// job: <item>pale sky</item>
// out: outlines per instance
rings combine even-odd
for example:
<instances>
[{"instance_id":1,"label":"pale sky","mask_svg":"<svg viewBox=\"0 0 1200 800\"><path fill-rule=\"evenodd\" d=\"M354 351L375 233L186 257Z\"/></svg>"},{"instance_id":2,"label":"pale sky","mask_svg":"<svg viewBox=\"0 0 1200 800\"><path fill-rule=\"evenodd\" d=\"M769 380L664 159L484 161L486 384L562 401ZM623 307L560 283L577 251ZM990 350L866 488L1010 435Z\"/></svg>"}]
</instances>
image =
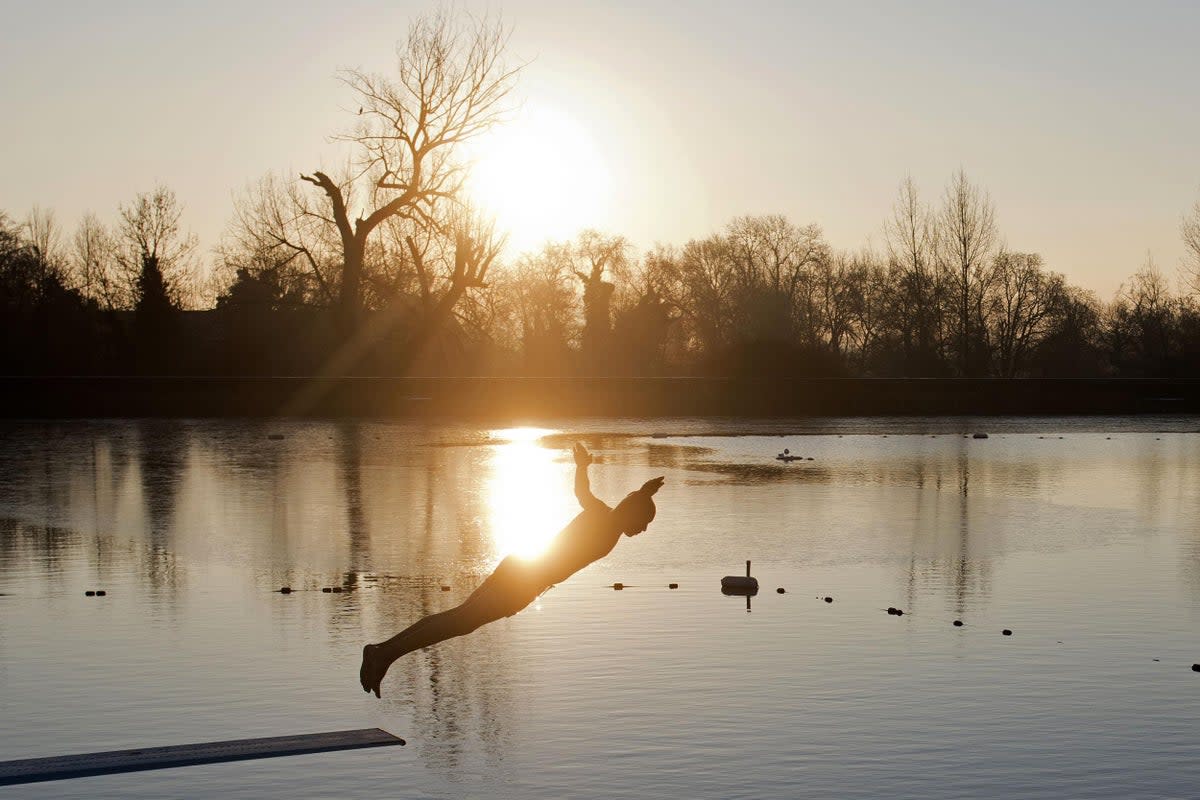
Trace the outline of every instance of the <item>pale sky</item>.
<instances>
[{"instance_id":1,"label":"pale sky","mask_svg":"<svg viewBox=\"0 0 1200 800\"><path fill-rule=\"evenodd\" d=\"M783 213L797 223L819 223L835 248L882 245L881 225L907 173L933 201L958 167L990 192L1007 246L1043 254L1049 267L1106 298L1152 254L1172 277L1182 253L1177 224L1200 193L1200 4L1191 2L911 2L869 3L516 0L499 4L461 3L459 8L499 11L513 28L512 59L529 60L515 96L523 101L523 131L565 131L570 141L554 169L580 176L537 227L526 215L514 241L529 245L543 234L564 239L582 224L625 235L640 248L707 236L738 214ZM0 88L0 208L19 219L35 204L52 209L68 233L88 209L112 222L117 205L161 182L173 189L186 207L185 221L210 250L228 221L235 194L272 168L290 175L335 163L328 136L352 124L353 99L334 77L340 66L386 71L411 18L435 7L425 2L255 0L56 2L5 4Z\"/></svg>"}]
</instances>

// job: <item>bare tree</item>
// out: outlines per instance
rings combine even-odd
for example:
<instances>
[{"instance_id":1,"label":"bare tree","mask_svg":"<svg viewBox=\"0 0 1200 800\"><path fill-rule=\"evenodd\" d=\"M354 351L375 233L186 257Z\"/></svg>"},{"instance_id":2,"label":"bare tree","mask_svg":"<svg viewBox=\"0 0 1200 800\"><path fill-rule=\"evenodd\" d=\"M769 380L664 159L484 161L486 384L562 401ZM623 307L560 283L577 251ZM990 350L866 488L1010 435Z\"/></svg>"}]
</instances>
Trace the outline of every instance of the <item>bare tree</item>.
<instances>
[{"instance_id":1,"label":"bare tree","mask_svg":"<svg viewBox=\"0 0 1200 800\"><path fill-rule=\"evenodd\" d=\"M218 263L222 272L221 280L228 285L240 268L253 273L268 269L276 274L284 291L301 302L316 307L333 307L336 303L340 288L341 244L336 225L326 208L296 183L284 183L271 172L235 200L234 216L218 249Z\"/></svg>"},{"instance_id":2,"label":"bare tree","mask_svg":"<svg viewBox=\"0 0 1200 800\"><path fill-rule=\"evenodd\" d=\"M667 316L666 340L661 348L660 362L664 367L668 364L682 366L692 361L695 354L696 339L694 320L689 318L690 311L682 275L680 250L660 243L644 255L637 277L640 299L652 294Z\"/></svg>"},{"instance_id":3,"label":"bare tree","mask_svg":"<svg viewBox=\"0 0 1200 800\"><path fill-rule=\"evenodd\" d=\"M1100 377L1108 374L1103 346L1105 313L1102 304L1093 293L1067 285L1055 311L1050 328L1039 343L1033 360L1036 374L1046 377Z\"/></svg>"},{"instance_id":4,"label":"bare tree","mask_svg":"<svg viewBox=\"0 0 1200 800\"><path fill-rule=\"evenodd\" d=\"M901 184L891 217L884 225L888 254L892 261L915 274L928 276L933 272L936 255L936 228L930 210L920 201L918 189L909 175Z\"/></svg>"},{"instance_id":5,"label":"bare tree","mask_svg":"<svg viewBox=\"0 0 1200 800\"><path fill-rule=\"evenodd\" d=\"M884 231L888 257L894 277L892 289L894 296L892 307L898 341L903 357L905 370L917 374L930 373L941 359L942 280L937 267L938 247L937 237L938 227L933 213L920 199L917 188L911 177L907 177L901 184L891 217L885 222Z\"/></svg>"},{"instance_id":6,"label":"bare tree","mask_svg":"<svg viewBox=\"0 0 1200 800\"><path fill-rule=\"evenodd\" d=\"M619 284L627 284L631 268L629 256L630 245L624 237L604 234L592 229L581 232L569 249L572 274L582 283L583 325L581 336L581 354L585 365L591 369L605 369L611 343L613 316L613 298Z\"/></svg>"},{"instance_id":7,"label":"bare tree","mask_svg":"<svg viewBox=\"0 0 1200 800\"><path fill-rule=\"evenodd\" d=\"M853 336L853 326L858 297L861 290L859 283L861 266L856 256L839 253L819 260L814 270L814 279L817 316L821 325L821 340L832 355L842 358Z\"/></svg>"},{"instance_id":8,"label":"bare tree","mask_svg":"<svg viewBox=\"0 0 1200 800\"><path fill-rule=\"evenodd\" d=\"M354 169L338 182L321 170L299 177L324 191L328 206L324 214L335 226L340 242L341 257L338 306L343 323L352 330L361 314L364 267L370 236L385 220L398 216L436 224L439 205L457 199L466 176L466 165L457 158L459 146L494 126L505 112L504 103L519 70L507 67L502 60L508 37L505 27L486 19L461 23L446 9L413 22L405 42L398 48L396 75L388 77L352 69L341 74L360 108L360 125L344 138L356 150Z\"/></svg>"},{"instance_id":9,"label":"bare tree","mask_svg":"<svg viewBox=\"0 0 1200 800\"><path fill-rule=\"evenodd\" d=\"M46 283L42 274L42 266L35 248L28 239L28 232L25 226L17 224L0 210L0 306L4 311L0 316L0 329L7 334L16 327L13 321L22 317L24 312L38 303ZM0 344L0 352L7 350L11 337L7 337Z\"/></svg>"},{"instance_id":10,"label":"bare tree","mask_svg":"<svg viewBox=\"0 0 1200 800\"><path fill-rule=\"evenodd\" d=\"M995 374L1000 377L1013 378L1025 374L1031 357L1042 340L1050 333L1065 299L1066 286L1062 276L1045 270L1040 255L1002 251L995 257L987 303L987 321L994 344Z\"/></svg>"},{"instance_id":11,"label":"bare tree","mask_svg":"<svg viewBox=\"0 0 1200 800\"><path fill-rule=\"evenodd\" d=\"M1178 304L1171 294L1167 279L1158 268L1152 256L1149 253L1142 268L1132 276L1129 284L1122 286L1109 312L1108 331L1109 348L1115 365L1125 373L1145 377L1169 377L1175 349L1178 317Z\"/></svg>"},{"instance_id":12,"label":"bare tree","mask_svg":"<svg viewBox=\"0 0 1200 800\"><path fill-rule=\"evenodd\" d=\"M850 279L852 287L848 298L851 304L852 334L856 343L860 374L870 374L873 364L878 342L883 334L886 321L890 290L888 268L882 259L869 249L864 249L853 257Z\"/></svg>"},{"instance_id":13,"label":"bare tree","mask_svg":"<svg viewBox=\"0 0 1200 800\"><path fill-rule=\"evenodd\" d=\"M829 258L829 250L818 225L796 226L780 214L757 217L738 217L727 226L726 234L740 296L740 326L758 338L788 340L796 338L809 347L817 344L821 324L817 280L814 272L818 264Z\"/></svg>"},{"instance_id":14,"label":"bare tree","mask_svg":"<svg viewBox=\"0 0 1200 800\"><path fill-rule=\"evenodd\" d=\"M962 376L973 374L978 368L972 359L973 342L982 332L978 327L983 294L986 288L988 267L998 239L994 218L994 209L988 195L969 181L961 168L952 178L944 196L944 201L938 221L939 233L938 240L942 265L954 289L955 297L959 363Z\"/></svg>"},{"instance_id":15,"label":"bare tree","mask_svg":"<svg viewBox=\"0 0 1200 800\"><path fill-rule=\"evenodd\" d=\"M562 245L547 244L540 253L523 255L513 266L508 284L515 295L515 304L520 325L520 335L526 370L535 374L559 374L568 368L569 344L575 337L574 294L571 286L570 259L562 253Z\"/></svg>"},{"instance_id":16,"label":"bare tree","mask_svg":"<svg viewBox=\"0 0 1200 800\"><path fill-rule=\"evenodd\" d=\"M1185 256L1183 268L1183 280L1189 291L1194 294L1200 294L1200 199L1198 199L1189 213L1182 218L1180 227L1182 240L1185 246Z\"/></svg>"},{"instance_id":17,"label":"bare tree","mask_svg":"<svg viewBox=\"0 0 1200 800\"><path fill-rule=\"evenodd\" d=\"M55 219L54 211L34 206L27 216L23 226L25 238L31 247L35 257L40 279L59 277L65 262L62 250L61 231Z\"/></svg>"},{"instance_id":18,"label":"bare tree","mask_svg":"<svg viewBox=\"0 0 1200 800\"><path fill-rule=\"evenodd\" d=\"M687 242L678 254L678 288L675 293L677 303L689 332L689 349L700 355L712 357L729 343L734 331L734 300L737 289L730 247L726 238L719 235Z\"/></svg>"},{"instance_id":19,"label":"bare tree","mask_svg":"<svg viewBox=\"0 0 1200 800\"><path fill-rule=\"evenodd\" d=\"M420 359L430 344L452 322L470 325L479 321L480 306L461 302L470 295L470 290L487 288L489 273L505 243L504 237L497 234L493 222L465 206L452 207L450 218L435 225L418 224L408 233L397 225L390 230L393 236L403 235L403 242L416 284L419 314L413 325L414 335L410 343L411 359ZM389 261L400 261L404 258L397 254L389 257ZM392 286L393 296L399 296L398 287Z\"/></svg>"},{"instance_id":20,"label":"bare tree","mask_svg":"<svg viewBox=\"0 0 1200 800\"><path fill-rule=\"evenodd\" d=\"M82 218L72 238L71 267L73 284L84 296L94 301L102 308L109 310L133 306L133 299L122 294L122 287L117 275L114 250L115 246L112 234L95 214L87 213Z\"/></svg>"},{"instance_id":21,"label":"bare tree","mask_svg":"<svg viewBox=\"0 0 1200 800\"><path fill-rule=\"evenodd\" d=\"M197 237L181 228L182 208L173 191L159 185L153 192L139 193L132 204L119 207L120 221L116 237L115 256L126 297L141 300L148 279L152 284L158 280L152 274L158 271L168 299L174 306L185 308L195 304L201 289L196 258Z\"/></svg>"}]
</instances>

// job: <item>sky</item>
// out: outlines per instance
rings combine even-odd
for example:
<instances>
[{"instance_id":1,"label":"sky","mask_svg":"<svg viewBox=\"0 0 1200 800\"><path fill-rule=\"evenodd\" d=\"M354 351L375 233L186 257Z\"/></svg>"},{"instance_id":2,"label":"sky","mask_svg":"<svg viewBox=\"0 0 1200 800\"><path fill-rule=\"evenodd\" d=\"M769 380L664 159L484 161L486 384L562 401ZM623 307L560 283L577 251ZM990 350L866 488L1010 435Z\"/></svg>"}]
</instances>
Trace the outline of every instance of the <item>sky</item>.
<instances>
[{"instance_id":1,"label":"sky","mask_svg":"<svg viewBox=\"0 0 1200 800\"><path fill-rule=\"evenodd\" d=\"M640 250L709 236L737 215L779 213L800 224L817 223L835 248L883 247L882 228L902 180L910 174L927 200L935 203L958 168L989 192L1006 246L1043 255L1048 266L1106 299L1151 256L1171 276L1182 258L1178 221L1200 196L1200 4L1189 2L721 2L526 0L486 4L463 0L455 9L500 14L511 29L510 58L523 64L511 129L478 152L506 161L543 156L524 173L543 178L513 192L501 217L513 226L513 247L533 247L544 238L565 239L584 226L626 236ZM329 138L352 125L357 103L335 76L341 67L387 72L411 19L437 7L426 2L160 1L6 3L0 86L0 209L19 219L34 205L51 209L68 233L88 210L115 221L117 206L161 183L174 190L185 207L185 223L209 250L216 245L231 216L235 197L270 170L292 176L336 163L339 152ZM495 202L506 173L492 169L487 195ZM533 203L529 187L544 186L554 202Z\"/></svg>"}]
</instances>

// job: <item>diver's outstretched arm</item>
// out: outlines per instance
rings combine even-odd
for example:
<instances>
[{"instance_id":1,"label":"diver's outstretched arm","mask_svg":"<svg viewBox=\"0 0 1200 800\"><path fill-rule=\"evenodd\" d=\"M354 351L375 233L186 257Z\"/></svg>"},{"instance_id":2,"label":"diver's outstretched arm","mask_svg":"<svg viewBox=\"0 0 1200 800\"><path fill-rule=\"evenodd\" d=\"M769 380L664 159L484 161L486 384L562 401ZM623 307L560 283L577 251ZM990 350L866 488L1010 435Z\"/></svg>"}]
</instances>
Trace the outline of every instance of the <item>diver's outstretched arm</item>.
<instances>
[{"instance_id":1,"label":"diver's outstretched arm","mask_svg":"<svg viewBox=\"0 0 1200 800\"><path fill-rule=\"evenodd\" d=\"M576 443L573 449L573 453L577 469L575 476L574 488L576 497L582 508L586 510L598 506L604 506L603 502L594 496L590 488L590 483L588 473L588 467L593 461L593 457L582 444Z\"/></svg>"}]
</instances>

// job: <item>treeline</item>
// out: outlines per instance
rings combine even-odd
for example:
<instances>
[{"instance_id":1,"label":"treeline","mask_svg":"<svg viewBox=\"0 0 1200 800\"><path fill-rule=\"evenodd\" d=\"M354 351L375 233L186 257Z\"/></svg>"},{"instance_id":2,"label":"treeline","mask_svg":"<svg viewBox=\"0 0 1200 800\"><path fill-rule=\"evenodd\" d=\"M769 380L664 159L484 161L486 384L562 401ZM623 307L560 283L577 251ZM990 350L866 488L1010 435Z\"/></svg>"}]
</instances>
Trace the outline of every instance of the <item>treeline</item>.
<instances>
[{"instance_id":1,"label":"treeline","mask_svg":"<svg viewBox=\"0 0 1200 800\"><path fill-rule=\"evenodd\" d=\"M363 310L349 332L340 322L336 240L324 251L310 240L297 258L265 260L249 216L242 214L218 252L216 280L200 281L195 239L181 229L181 207L171 192L161 188L120 207L112 229L88 215L69 238L61 234L49 212L34 211L20 224L0 214L0 283L7 373L279 374L740 375L923 377L1200 377L1200 310L1194 285L1172 291L1168 278L1148 260L1109 302L1070 284L1036 254L1004 248L988 197L959 172L934 207L923 203L911 181L902 184L892 217L884 224L884 250L838 251L827 242L816 225L795 225L782 216L739 217L709 238L656 248L638 259L625 239L592 231L500 264L495 243L471 259L455 253L470 243L385 237L363 257ZM1200 227L1200 207L1183 221L1184 238Z\"/></svg>"},{"instance_id":2,"label":"treeline","mask_svg":"<svg viewBox=\"0 0 1200 800\"><path fill-rule=\"evenodd\" d=\"M815 224L795 224L781 216L739 217L710 237L637 254L623 237L592 231L504 261L504 237L468 203L462 145L502 121L517 71L503 63L507 32L486 19L461 21L446 10L414 22L390 77L350 70L341 76L358 111L353 128L339 138L352 154L341 170L318 170L292 178L270 173L237 199L229 226L207 266L182 222L182 205L162 186L119 207L111 225L89 214L68 237L49 212L34 209L22 222L0 213L0 307L4 337L0 371L12 374L740 375L933 377L1200 377L1200 201L1181 221L1187 257L1177 290L1149 258L1109 301L1070 284L1035 253L1007 246L988 195L960 170L934 202L923 201L912 181L903 182L878 249L838 250Z\"/></svg>"},{"instance_id":3,"label":"treeline","mask_svg":"<svg viewBox=\"0 0 1200 800\"><path fill-rule=\"evenodd\" d=\"M196 238L180 229L182 209L171 191L160 188L118 208L118 223L111 228L89 213L68 239L57 224L53 212L35 208L20 225L0 210L0 330L4 331L0 367L7 374L41 374L156 373L168 371L188 343L182 331L180 312L202 299Z\"/></svg>"}]
</instances>

